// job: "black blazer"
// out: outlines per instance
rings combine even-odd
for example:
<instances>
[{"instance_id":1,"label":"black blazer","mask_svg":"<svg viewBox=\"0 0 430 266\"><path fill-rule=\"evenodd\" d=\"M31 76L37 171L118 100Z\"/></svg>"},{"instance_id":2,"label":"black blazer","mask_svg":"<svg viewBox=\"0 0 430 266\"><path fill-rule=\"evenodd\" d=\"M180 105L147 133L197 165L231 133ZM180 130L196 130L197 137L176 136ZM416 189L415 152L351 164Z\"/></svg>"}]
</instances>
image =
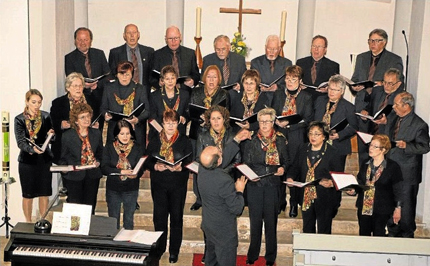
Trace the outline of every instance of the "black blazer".
<instances>
[{"instance_id":1,"label":"black blazer","mask_svg":"<svg viewBox=\"0 0 430 266\"><path fill-rule=\"evenodd\" d=\"M177 50L178 63L180 72L178 77L184 76L188 76L193 79L195 87L200 79L200 75L194 50L188 48L183 46L179 46ZM154 54L151 67L151 71L154 70L160 71L164 66L172 64L173 53L167 45L166 46L154 52ZM150 77L150 85L158 89L160 88L159 83L159 75L152 71Z\"/></svg>"},{"instance_id":2,"label":"black blazer","mask_svg":"<svg viewBox=\"0 0 430 266\"><path fill-rule=\"evenodd\" d=\"M69 121L70 107L70 103L67 94L54 99L52 102L50 113L55 133L55 140L52 144L52 149L54 156L53 162L57 165L61 155L61 149L62 135L65 130L61 129L61 121ZM86 100L88 104L92 107L94 112L92 119L94 119L98 116L97 107L94 100L92 95L85 95ZM99 124L101 129L103 119L101 119Z\"/></svg>"},{"instance_id":3,"label":"black blazer","mask_svg":"<svg viewBox=\"0 0 430 266\"><path fill-rule=\"evenodd\" d=\"M121 177L116 175L110 175L113 173L119 173L122 171L116 167L119 159L119 156L114 147L112 142L106 145L103 150L103 157L101 165L101 169L103 174L107 176L106 188L110 190L117 191L133 191L139 189L139 180L144 171L144 167L142 166L136 178L131 179L129 178L123 181L119 178ZM143 152L139 144L135 143L127 157L129 161L132 168L133 169L142 156Z\"/></svg>"},{"instance_id":4,"label":"black blazer","mask_svg":"<svg viewBox=\"0 0 430 266\"><path fill-rule=\"evenodd\" d=\"M337 132L340 138L333 141L333 145L337 150L340 155L346 155L352 152L350 139L354 136L358 128L357 123L357 118L355 114L355 110L354 105L349 102L342 97L339 102L335 112L331 116L331 120L330 127L331 127L342 121L345 117L349 124L343 131ZM315 108L314 113L315 113L314 120L321 121L326 111L326 106L329 100L328 96L326 95L318 98L315 104Z\"/></svg>"},{"instance_id":5,"label":"black blazer","mask_svg":"<svg viewBox=\"0 0 430 266\"><path fill-rule=\"evenodd\" d=\"M15 117L14 122L14 128L15 136L17 143L18 147L20 151L18 158L18 162L22 163L31 164L37 164L38 160L38 156L43 156L45 162L50 162L53 156L52 152L48 145L44 153L40 155L34 152L33 146L31 146L25 138L29 138L30 136L25 123L23 112ZM52 129L52 122L48 112L41 111L42 119L42 124L40 129L35 140L35 143L40 146L42 146L46 139L49 130Z\"/></svg>"},{"instance_id":6,"label":"black blazer","mask_svg":"<svg viewBox=\"0 0 430 266\"><path fill-rule=\"evenodd\" d=\"M262 83L269 84L282 75L285 74L285 71L288 66L292 66L292 62L289 59L279 56L275 59L274 71L273 75L270 70L270 62L267 58L265 54L251 60L251 69L255 69L260 73L261 81ZM285 78L281 78L276 84L279 86L285 86Z\"/></svg>"},{"instance_id":7,"label":"black blazer","mask_svg":"<svg viewBox=\"0 0 430 266\"><path fill-rule=\"evenodd\" d=\"M243 74L246 70L245 57L240 55L233 52L229 52L227 63L229 67L230 71L229 78L226 85L223 75L224 60L219 59L215 53L210 54L206 55L203 59L203 66L201 72L202 77L207 67L211 65L216 65L219 69L221 73L222 83L221 81L221 86L237 83L241 84L241 79Z\"/></svg>"},{"instance_id":8,"label":"black blazer","mask_svg":"<svg viewBox=\"0 0 430 266\"><path fill-rule=\"evenodd\" d=\"M157 90L150 94L151 110L150 114L151 119L155 119L160 125L163 121L163 113L165 110L163 99L169 107L169 108L173 108L175 104L178 96L180 100L179 105L177 112L179 116L183 116L188 122L189 116L188 110L190 99L189 93L185 90L179 88L179 95L176 94L176 88L175 93L171 106L169 106L169 102L166 94L162 95L161 89ZM178 126L179 132L184 136L186 132L186 127L187 123L183 124L181 122ZM154 130L152 126L150 126L150 130Z\"/></svg>"},{"instance_id":9,"label":"black blazer","mask_svg":"<svg viewBox=\"0 0 430 266\"><path fill-rule=\"evenodd\" d=\"M399 165L395 161L388 159L386 159L387 164L382 173L380 177L375 183L375 194L373 208L373 213L378 214L392 214L398 202L403 198L401 194L402 192L402 173ZM360 170L357 176L357 180L360 185L366 185L366 174L369 162L363 162L360 168ZM362 190L358 190L358 195L356 205L358 212L362 212L364 194Z\"/></svg>"},{"instance_id":10,"label":"black blazer","mask_svg":"<svg viewBox=\"0 0 430 266\"><path fill-rule=\"evenodd\" d=\"M230 116L240 118L242 118L244 114L245 110L245 108L242 102L241 103L243 96L244 91L242 90L238 93L236 92L228 94L230 95ZM267 106L270 106L269 101L266 94L264 93L260 93L257 101L254 108L253 112L256 113ZM257 121L255 122L250 124L250 129L248 130L254 131L258 130L259 126ZM233 124L233 131L237 133L240 129L239 125Z\"/></svg>"},{"instance_id":11,"label":"black blazer","mask_svg":"<svg viewBox=\"0 0 430 266\"><path fill-rule=\"evenodd\" d=\"M81 154L82 142L76 130L74 129L64 131L62 139L62 144L61 157L59 161L59 165L81 165ZM101 163L102 160L103 148L101 132L98 129L88 128L88 134L91 147L97 162ZM83 180L87 176L93 179L102 178L102 173L100 167L96 168L82 171L72 171L61 175L66 179L74 181L79 181Z\"/></svg>"},{"instance_id":12,"label":"black blazer","mask_svg":"<svg viewBox=\"0 0 430 266\"><path fill-rule=\"evenodd\" d=\"M139 44L138 45L142 63L143 78L142 78L141 82L149 91L150 85L149 80L149 76L152 70L151 67L151 60L154 52L154 48L146 46ZM117 66L119 62L124 60L129 61L127 55L127 43L120 46L112 49L111 48L109 55L109 60L108 60L112 75L117 75Z\"/></svg>"}]
</instances>

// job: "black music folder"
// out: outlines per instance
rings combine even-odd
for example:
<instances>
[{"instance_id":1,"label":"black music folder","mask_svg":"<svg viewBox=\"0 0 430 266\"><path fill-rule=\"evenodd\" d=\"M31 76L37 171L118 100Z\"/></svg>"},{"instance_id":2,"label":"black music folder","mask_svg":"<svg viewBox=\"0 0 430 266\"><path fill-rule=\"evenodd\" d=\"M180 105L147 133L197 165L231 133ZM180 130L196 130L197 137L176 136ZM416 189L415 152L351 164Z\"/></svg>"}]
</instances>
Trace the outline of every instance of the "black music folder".
<instances>
[{"instance_id":1,"label":"black music folder","mask_svg":"<svg viewBox=\"0 0 430 266\"><path fill-rule=\"evenodd\" d=\"M123 119L129 119L133 116L139 116L144 110L144 103L142 103L132 111L129 115L125 115L125 114L108 110L108 113L112 116L112 120L115 121Z\"/></svg>"}]
</instances>

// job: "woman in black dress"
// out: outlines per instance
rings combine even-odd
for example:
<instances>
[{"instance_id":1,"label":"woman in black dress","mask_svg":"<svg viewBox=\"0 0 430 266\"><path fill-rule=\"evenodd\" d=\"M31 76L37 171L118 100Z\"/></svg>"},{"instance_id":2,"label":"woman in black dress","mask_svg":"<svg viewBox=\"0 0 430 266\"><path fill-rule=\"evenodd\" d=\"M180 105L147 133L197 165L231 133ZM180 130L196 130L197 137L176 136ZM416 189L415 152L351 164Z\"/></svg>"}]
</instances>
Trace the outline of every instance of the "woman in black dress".
<instances>
[{"instance_id":1,"label":"woman in black dress","mask_svg":"<svg viewBox=\"0 0 430 266\"><path fill-rule=\"evenodd\" d=\"M385 228L389 219L392 217L394 223L396 224L401 220L401 215L402 177L402 172L399 165L394 161L384 157L391 148L391 144L387 135L375 134L369 146L369 155L371 159L363 163L357 176L357 182L370 188L366 190L358 190L357 207L357 213L359 225L359 234L367 236L385 236L386 232ZM354 195L355 191L352 189L346 193Z\"/></svg>"},{"instance_id":2,"label":"woman in black dress","mask_svg":"<svg viewBox=\"0 0 430 266\"><path fill-rule=\"evenodd\" d=\"M303 183L314 181L315 185L307 186L301 190L301 195L299 204L301 205L303 224L303 233L310 233L331 234L332 220L335 216L340 205L341 196L341 192L335 189L330 173L330 171L343 172L343 167L340 157L336 150L327 141L329 135L327 127L325 123L315 121L310 123L308 133L309 143L304 144L300 147L299 152L288 172L287 177L288 182L298 181Z\"/></svg>"},{"instance_id":3,"label":"woman in black dress","mask_svg":"<svg viewBox=\"0 0 430 266\"><path fill-rule=\"evenodd\" d=\"M100 167L100 163L102 159L103 149L101 133L99 130L90 127L92 114L92 109L88 104L82 103L77 103L70 112L70 121L71 129L63 132L61 156L59 163L61 165L75 165L92 166L90 170L74 171L63 173L63 185L67 188L68 194L67 202L81 204L92 205L92 212L94 215L96 203L99 181L102 175Z\"/></svg>"},{"instance_id":4,"label":"woman in black dress","mask_svg":"<svg viewBox=\"0 0 430 266\"><path fill-rule=\"evenodd\" d=\"M51 183L52 177L50 170L53 155L49 147L43 152L35 146L31 145L26 138L30 140L39 146L42 146L46 139L48 133L53 133L51 118L47 112L40 110L43 98L42 94L37 89L30 89L25 96L25 101L26 105L24 112L15 117L14 123L16 140L20 151L18 159L19 165L19 174L23 199L22 206L26 222L31 222L32 209L33 205L33 198L39 197L39 206L40 216L46 212L48 205L48 198L52 193Z\"/></svg>"},{"instance_id":5,"label":"woman in black dress","mask_svg":"<svg viewBox=\"0 0 430 266\"><path fill-rule=\"evenodd\" d=\"M179 133L178 128L180 117L178 113L172 110L166 110L163 115L163 130L153 139L149 143L147 149L147 154L151 157L144 163L150 171L151 185L151 193L154 205L153 214L154 230L164 232L160 239L159 252L160 257L165 252L168 232L168 218L170 214L170 221L169 262L173 264L177 262L182 241L183 219L183 213L187 190L187 184L189 177L189 172L185 166L192 161L192 147L190 141L186 136ZM163 162L156 159L155 156L157 156L171 163L172 163L186 156L183 160L175 165L171 165Z\"/></svg>"},{"instance_id":6,"label":"woman in black dress","mask_svg":"<svg viewBox=\"0 0 430 266\"><path fill-rule=\"evenodd\" d=\"M144 109L141 113L126 120L133 125L136 137L135 142L141 145L142 149L145 150L146 140L146 120L149 116L150 112L150 105L148 99L147 91L145 87L139 83L134 82L132 79L134 71L134 68L132 63L128 61L122 61L118 63L117 70L117 79L105 86L100 109L101 114L104 115L105 121L109 121L104 126L108 123L107 136L107 143L113 142L114 138L113 130L116 122L108 111L111 111L128 115L141 104L144 103Z\"/></svg>"},{"instance_id":7,"label":"woman in black dress","mask_svg":"<svg viewBox=\"0 0 430 266\"><path fill-rule=\"evenodd\" d=\"M134 169L142 156L142 150L139 144L134 142L135 135L131 124L125 120L121 120L116 123L114 130L115 141L106 145L103 151L103 158L101 167L103 174L107 176L106 189L106 198L109 217L113 217L117 219L117 228L120 229L120 221L121 203L123 210L123 227L128 230L134 229L134 213L136 209L136 205L139 189L139 178L143 172L143 166L137 175L132 175Z\"/></svg>"}]
</instances>

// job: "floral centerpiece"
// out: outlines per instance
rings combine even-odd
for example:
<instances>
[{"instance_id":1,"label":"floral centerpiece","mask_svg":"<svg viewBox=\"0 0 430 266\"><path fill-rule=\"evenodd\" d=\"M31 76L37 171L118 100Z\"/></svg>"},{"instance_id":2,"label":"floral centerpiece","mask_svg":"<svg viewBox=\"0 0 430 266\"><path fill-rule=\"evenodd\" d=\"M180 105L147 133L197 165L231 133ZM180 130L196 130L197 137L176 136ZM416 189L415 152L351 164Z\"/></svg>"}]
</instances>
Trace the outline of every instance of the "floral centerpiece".
<instances>
[{"instance_id":1,"label":"floral centerpiece","mask_svg":"<svg viewBox=\"0 0 430 266\"><path fill-rule=\"evenodd\" d=\"M251 49L251 48L247 46L245 42L246 38L239 32L235 32L237 33L234 33L234 38L232 39L231 46L231 51L238 54L243 56L246 57Z\"/></svg>"}]
</instances>

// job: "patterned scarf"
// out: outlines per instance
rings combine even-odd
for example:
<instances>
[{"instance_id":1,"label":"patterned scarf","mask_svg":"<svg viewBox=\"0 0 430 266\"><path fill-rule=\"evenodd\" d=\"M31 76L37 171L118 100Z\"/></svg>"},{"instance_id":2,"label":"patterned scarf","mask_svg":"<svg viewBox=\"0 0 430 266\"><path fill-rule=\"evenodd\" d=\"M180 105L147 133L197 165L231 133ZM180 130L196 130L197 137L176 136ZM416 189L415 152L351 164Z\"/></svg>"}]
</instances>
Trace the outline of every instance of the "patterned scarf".
<instances>
[{"instance_id":1,"label":"patterned scarf","mask_svg":"<svg viewBox=\"0 0 430 266\"><path fill-rule=\"evenodd\" d=\"M288 90L289 89L286 89L286 93L287 97L286 97L284 106L282 110L282 116L293 115L297 113L296 103L296 99L299 94L301 90L301 88L298 88L298 91L294 95L289 93Z\"/></svg>"},{"instance_id":2,"label":"patterned scarf","mask_svg":"<svg viewBox=\"0 0 430 266\"><path fill-rule=\"evenodd\" d=\"M69 92L67 95L69 100L70 106L70 110L72 110L74 105L77 104L81 103L85 103L86 104L87 102L85 96L86 95L82 95L82 97L78 100L76 100L72 97L71 96Z\"/></svg>"},{"instance_id":3,"label":"patterned scarf","mask_svg":"<svg viewBox=\"0 0 430 266\"><path fill-rule=\"evenodd\" d=\"M42 123L42 118L40 109L36 115L32 117L30 113L28 112L28 108L25 108L23 113L25 120L26 127L29 133L29 139L34 142L37 137L37 135L40 130Z\"/></svg>"},{"instance_id":4,"label":"patterned scarf","mask_svg":"<svg viewBox=\"0 0 430 266\"><path fill-rule=\"evenodd\" d=\"M244 107L244 113L243 118L245 118L251 116L255 107L256 103L258 100L259 95L259 91L257 89L254 93L254 97L253 100L248 100L247 95L244 93L241 101Z\"/></svg>"},{"instance_id":5,"label":"patterned scarf","mask_svg":"<svg viewBox=\"0 0 430 266\"><path fill-rule=\"evenodd\" d=\"M93 153L89 139L89 131L88 133L85 137L81 136L77 128L77 131L78 135L82 142L81 153L81 165L91 165L95 164L96 160L94 153Z\"/></svg>"},{"instance_id":6,"label":"patterned scarf","mask_svg":"<svg viewBox=\"0 0 430 266\"><path fill-rule=\"evenodd\" d=\"M133 88L133 92L125 99L121 99L116 95L118 94L114 93L115 98L118 104L124 106L123 110L123 114L128 115L133 111L134 107L134 106L133 102L135 97L136 91L135 93L135 88Z\"/></svg>"},{"instance_id":7,"label":"patterned scarf","mask_svg":"<svg viewBox=\"0 0 430 266\"><path fill-rule=\"evenodd\" d=\"M117 169L126 170L132 169L129 161L127 158L131 151L133 146L134 146L134 142L130 141L126 144L122 144L120 141L116 140L113 144L114 148L118 155L118 161L116 167ZM120 179L123 181L127 179L129 177L125 176L120 176Z\"/></svg>"},{"instance_id":8,"label":"patterned scarf","mask_svg":"<svg viewBox=\"0 0 430 266\"><path fill-rule=\"evenodd\" d=\"M173 163L174 161L174 157L172 145L174 144L177 139L179 135L179 133L177 129L176 131L170 139L171 140L167 139L164 129L160 132L160 139L161 143L160 152L160 156L164 157L166 161Z\"/></svg>"},{"instance_id":9,"label":"patterned scarf","mask_svg":"<svg viewBox=\"0 0 430 266\"><path fill-rule=\"evenodd\" d=\"M324 122L330 127L331 120L331 116L336 110L337 106L339 102L339 100L335 102L331 108L330 107L330 99L327 103L326 107L326 111L322 119L322 122Z\"/></svg>"},{"instance_id":10,"label":"patterned scarf","mask_svg":"<svg viewBox=\"0 0 430 266\"><path fill-rule=\"evenodd\" d=\"M369 215L369 216L373 215L373 207L375 192L375 188L374 184L380 177L384 169L383 165L381 164L377 169L374 175L374 179L371 179L371 171L372 173L371 167L372 169L371 164L369 164L366 173L366 186L370 187L371 188L365 191L364 190L363 206L362 211L362 215Z\"/></svg>"},{"instance_id":11,"label":"patterned scarf","mask_svg":"<svg viewBox=\"0 0 430 266\"><path fill-rule=\"evenodd\" d=\"M222 143L223 137L224 139L225 132L226 130L224 126L221 131L218 134L211 126L210 130L210 134L214 141L216 147L222 152L223 148Z\"/></svg>"},{"instance_id":12,"label":"patterned scarf","mask_svg":"<svg viewBox=\"0 0 430 266\"><path fill-rule=\"evenodd\" d=\"M163 100L163 102L165 110L172 110L177 111L179 107L180 101L179 93L179 89L176 89L176 93L175 94L177 95L177 99L173 107L174 108L170 108L167 104L164 99L164 97L167 97L167 95L164 91L164 88L161 88L161 92Z\"/></svg>"},{"instance_id":13,"label":"patterned scarf","mask_svg":"<svg viewBox=\"0 0 430 266\"><path fill-rule=\"evenodd\" d=\"M273 128L268 137L264 137L259 130L257 136L259 139L263 147L263 151L266 151L266 155L265 160L266 165L280 165L280 160L279 155L276 144L276 139L277 135L278 135L274 129Z\"/></svg>"},{"instance_id":14,"label":"patterned scarf","mask_svg":"<svg viewBox=\"0 0 430 266\"><path fill-rule=\"evenodd\" d=\"M206 108L210 108L211 107L212 97L216 94L219 89L219 87L215 88L212 94L209 94L209 93L206 86L204 88L205 97L203 101L204 104Z\"/></svg>"},{"instance_id":15,"label":"patterned scarf","mask_svg":"<svg viewBox=\"0 0 430 266\"><path fill-rule=\"evenodd\" d=\"M304 197L302 207L302 211L305 211L309 209L311 205L317 197L316 190L316 186L312 185L310 186L306 186L304 189ZM306 182L314 181L315 179L315 169L319 164L322 159L321 157L312 167L310 160L307 156L307 162L308 170L306 176Z\"/></svg>"}]
</instances>

